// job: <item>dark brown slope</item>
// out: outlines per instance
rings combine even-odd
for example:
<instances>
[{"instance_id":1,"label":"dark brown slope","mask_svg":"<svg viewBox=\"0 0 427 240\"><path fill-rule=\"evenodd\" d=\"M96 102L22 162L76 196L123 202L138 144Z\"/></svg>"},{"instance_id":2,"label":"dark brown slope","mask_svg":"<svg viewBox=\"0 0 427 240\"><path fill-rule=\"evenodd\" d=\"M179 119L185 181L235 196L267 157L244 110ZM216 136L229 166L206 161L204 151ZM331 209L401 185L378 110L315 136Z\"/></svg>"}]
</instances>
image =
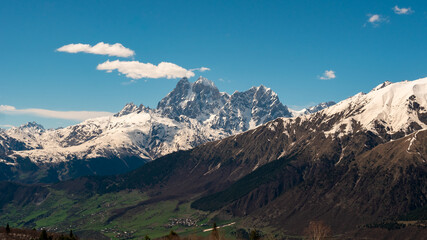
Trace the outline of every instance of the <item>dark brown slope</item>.
<instances>
[{"instance_id":1,"label":"dark brown slope","mask_svg":"<svg viewBox=\"0 0 427 240\"><path fill-rule=\"evenodd\" d=\"M427 205L427 167L425 157L427 153L427 131L421 131L396 141L381 144L369 151L356 157L349 165L347 169L324 165L324 163L313 163L301 168L303 181L295 187L286 189L282 186L287 182L273 181L254 189L247 195L223 208L238 215L249 215L247 222L258 226L274 226L290 230L296 233L300 233L310 220L322 220L331 225L334 230L340 232L353 230L358 226L387 219L395 219L413 210L422 208ZM269 199L272 192L282 192L277 198ZM261 205L255 205L262 200L267 200L267 204ZM408 150L412 138L412 144Z\"/></svg>"},{"instance_id":2,"label":"dark brown slope","mask_svg":"<svg viewBox=\"0 0 427 240\"><path fill-rule=\"evenodd\" d=\"M48 189L42 186L38 185L25 185L16 183L8 182L0 182L0 209L5 205L12 202L18 204L19 206L23 206L28 203L32 202L33 203L38 203L42 201L46 198L49 193Z\"/></svg>"},{"instance_id":3,"label":"dark brown slope","mask_svg":"<svg viewBox=\"0 0 427 240\"><path fill-rule=\"evenodd\" d=\"M264 165L279 159L289 159L297 156L307 162L318 160L328 166L332 166L342 157L341 163L345 162L352 157L372 148L384 140L369 132L359 132L350 137L339 138L325 137L321 128L328 128L327 124L320 124L316 122L306 121L301 123L299 118L290 120L278 119L253 130L218 141L204 144L191 150L174 153L151 162L132 172L114 178L113 183L105 184L105 189L101 187L101 191L111 191L126 188L136 188L151 191L159 191L173 195L184 195L188 194L195 195L221 191L233 183ZM307 129L319 129L313 133ZM344 147L346 152L341 152ZM346 163L341 166L347 167Z\"/></svg>"}]
</instances>

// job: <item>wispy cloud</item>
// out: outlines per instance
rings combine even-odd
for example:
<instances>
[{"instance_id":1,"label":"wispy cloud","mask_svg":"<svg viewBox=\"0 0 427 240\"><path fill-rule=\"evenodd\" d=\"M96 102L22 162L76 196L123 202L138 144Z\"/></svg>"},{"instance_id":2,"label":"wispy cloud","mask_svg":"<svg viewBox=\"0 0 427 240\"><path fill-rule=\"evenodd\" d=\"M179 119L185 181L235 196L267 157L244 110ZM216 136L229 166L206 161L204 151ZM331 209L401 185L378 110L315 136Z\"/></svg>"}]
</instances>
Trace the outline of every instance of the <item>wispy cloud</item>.
<instances>
[{"instance_id":1,"label":"wispy cloud","mask_svg":"<svg viewBox=\"0 0 427 240\"><path fill-rule=\"evenodd\" d=\"M137 61L122 61L118 60L112 61L107 60L107 61L98 65L97 68L99 70L104 70L108 72L115 70L129 78L133 79L150 78L167 78L169 79L187 77L191 77L195 76L194 71L195 69L188 70L184 68L173 63L167 62L162 62L156 65L149 63L144 63ZM205 71L208 69L203 67L196 70L204 69L202 70Z\"/></svg>"},{"instance_id":2,"label":"wispy cloud","mask_svg":"<svg viewBox=\"0 0 427 240\"><path fill-rule=\"evenodd\" d=\"M323 74L323 75L319 77L322 80L327 80L334 79L336 78L335 71L331 70L326 70Z\"/></svg>"},{"instance_id":3,"label":"wispy cloud","mask_svg":"<svg viewBox=\"0 0 427 240\"><path fill-rule=\"evenodd\" d=\"M0 124L0 128L11 128L15 126L6 124L4 125Z\"/></svg>"},{"instance_id":4,"label":"wispy cloud","mask_svg":"<svg viewBox=\"0 0 427 240\"><path fill-rule=\"evenodd\" d=\"M60 52L77 53L81 52L93 54L113 56L122 57L130 57L135 55L134 51L130 49L125 47L121 44L120 43L110 44L102 42L100 42L93 46L92 46L88 44L76 43L78 44L69 44L61 47L56 50Z\"/></svg>"},{"instance_id":5,"label":"wispy cloud","mask_svg":"<svg viewBox=\"0 0 427 240\"><path fill-rule=\"evenodd\" d=\"M205 67L201 67L199 68L189 69L189 71L193 71L191 72L196 71L202 72L209 71L212 69Z\"/></svg>"},{"instance_id":6,"label":"wispy cloud","mask_svg":"<svg viewBox=\"0 0 427 240\"><path fill-rule=\"evenodd\" d=\"M410 7L406 8L400 8L396 5L393 9L396 14L401 15L408 15L413 13L414 12Z\"/></svg>"},{"instance_id":7,"label":"wispy cloud","mask_svg":"<svg viewBox=\"0 0 427 240\"><path fill-rule=\"evenodd\" d=\"M388 18L378 14L367 14L368 18L367 23L368 23L375 27L378 27L380 23L384 22L388 22L389 21ZM365 25L363 26L366 26L366 22Z\"/></svg>"},{"instance_id":8,"label":"wispy cloud","mask_svg":"<svg viewBox=\"0 0 427 240\"><path fill-rule=\"evenodd\" d=\"M84 120L97 117L109 116L114 114L109 112L91 111L58 111L43 109L34 108L24 109L17 109L13 106L5 105L0 105L0 114L15 115L32 115L47 118L63 119L70 120L84 121Z\"/></svg>"}]
</instances>

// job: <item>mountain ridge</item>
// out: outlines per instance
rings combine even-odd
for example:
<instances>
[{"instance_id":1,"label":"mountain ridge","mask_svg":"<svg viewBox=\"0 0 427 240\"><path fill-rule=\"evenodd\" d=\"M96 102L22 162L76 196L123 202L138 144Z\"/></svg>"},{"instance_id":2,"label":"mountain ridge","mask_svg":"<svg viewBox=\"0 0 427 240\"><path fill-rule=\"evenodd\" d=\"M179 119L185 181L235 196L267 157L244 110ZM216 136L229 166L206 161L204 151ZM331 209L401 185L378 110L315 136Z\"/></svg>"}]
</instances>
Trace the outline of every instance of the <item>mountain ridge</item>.
<instances>
[{"instance_id":1,"label":"mountain ridge","mask_svg":"<svg viewBox=\"0 0 427 240\"><path fill-rule=\"evenodd\" d=\"M107 160L110 164L123 171L132 169L166 154L180 150L186 150L203 143L220 139L249 129L279 117L290 117L291 114L286 106L281 103L276 93L264 86L255 87L243 92L236 92L231 95L219 91L214 83L205 78L201 77L191 84L186 77L181 79L173 90L159 102L158 107L154 109L142 105L138 106L132 103L126 104L122 110L112 116L89 119L81 123L64 128L53 130L46 130L40 125L33 123L3 131L0 135L4 136L0 140L4 149L0 151L1 162L0 166L6 174L3 180L19 179L19 175L25 175L25 171L20 170L20 162L29 162L31 169L43 168L50 173L43 177L44 181L55 181L79 176L78 171L87 174L97 174L108 169L99 169L99 164L91 164L92 160L98 162L102 159ZM54 165L63 167L65 163L66 172ZM14 141L19 143L10 144L5 141ZM139 163L134 158L140 158ZM79 164L71 163L74 160ZM112 170L111 174L117 173Z\"/></svg>"}]
</instances>

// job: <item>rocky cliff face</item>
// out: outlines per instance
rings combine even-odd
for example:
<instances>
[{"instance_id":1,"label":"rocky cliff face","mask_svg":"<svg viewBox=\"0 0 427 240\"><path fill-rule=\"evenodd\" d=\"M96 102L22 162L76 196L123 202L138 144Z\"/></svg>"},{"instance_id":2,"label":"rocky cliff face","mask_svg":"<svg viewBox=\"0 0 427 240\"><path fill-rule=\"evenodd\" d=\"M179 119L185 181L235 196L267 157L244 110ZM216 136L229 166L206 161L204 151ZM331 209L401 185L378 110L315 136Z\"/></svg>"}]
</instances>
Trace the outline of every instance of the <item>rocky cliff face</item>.
<instances>
[{"instance_id":1,"label":"rocky cliff face","mask_svg":"<svg viewBox=\"0 0 427 240\"><path fill-rule=\"evenodd\" d=\"M162 115L174 119L182 115L190 118L197 119L201 121L207 119L211 114L215 114L225 103L228 99L229 95L225 93L220 93L219 91L212 82L204 78L199 78L195 83L190 83L187 78L183 78L178 83L175 89L159 102L157 109Z\"/></svg>"},{"instance_id":2,"label":"rocky cliff face","mask_svg":"<svg viewBox=\"0 0 427 240\"><path fill-rule=\"evenodd\" d=\"M174 119L182 115L197 120L206 124L215 129L223 129L229 132L239 132L244 131L279 117L290 117L292 116L287 107L281 103L276 93L262 85L259 87L254 87L244 92L236 92L231 95L219 91L212 82L204 78L199 78L195 83L191 83L185 78L178 82L177 87L163 99L158 104L157 110L163 115Z\"/></svg>"}]
</instances>

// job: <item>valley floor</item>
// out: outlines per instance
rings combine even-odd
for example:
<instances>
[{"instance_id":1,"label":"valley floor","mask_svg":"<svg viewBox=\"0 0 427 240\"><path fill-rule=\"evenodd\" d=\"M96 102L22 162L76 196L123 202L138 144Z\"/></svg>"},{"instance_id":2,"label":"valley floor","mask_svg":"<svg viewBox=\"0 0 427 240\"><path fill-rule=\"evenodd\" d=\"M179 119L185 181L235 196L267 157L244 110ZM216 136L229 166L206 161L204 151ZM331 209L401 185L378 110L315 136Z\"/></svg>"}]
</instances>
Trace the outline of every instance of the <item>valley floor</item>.
<instances>
[{"instance_id":1,"label":"valley floor","mask_svg":"<svg viewBox=\"0 0 427 240\"><path fill-rule=\"evenodd\" d=\"M231 219L214 212L210 213L198 210L192 209L190 201L167 200L156 202L150 201L149 197L138 191L124 191L88 197L78 196L61 191L50 189L50 195L42 202L28 204L20 209L12 203L4 206L3 213L0 217L0 223L8 223L12 226L24 229L45 229L50 232L66 233L72 230L82 239L143 239L147 234L152 239L160 238L172 231L183 237L190 239L196 239L210 236L213 231L205 231L212 228L213 221L223 228L219 228L221 235L226 239L248 239L251 227L241 225L246 221L236 218ZM388 230L381 226L362 227L346 234L332 235L327 239L423 239L427 234L427 222L407 221L400 222L397 228ZM262 230L263 239L305 239L305 236L297 236L283 229L267 228ZM20 239L4 235L4 227L0 239Z\"/></svg>"}]
</instances>

